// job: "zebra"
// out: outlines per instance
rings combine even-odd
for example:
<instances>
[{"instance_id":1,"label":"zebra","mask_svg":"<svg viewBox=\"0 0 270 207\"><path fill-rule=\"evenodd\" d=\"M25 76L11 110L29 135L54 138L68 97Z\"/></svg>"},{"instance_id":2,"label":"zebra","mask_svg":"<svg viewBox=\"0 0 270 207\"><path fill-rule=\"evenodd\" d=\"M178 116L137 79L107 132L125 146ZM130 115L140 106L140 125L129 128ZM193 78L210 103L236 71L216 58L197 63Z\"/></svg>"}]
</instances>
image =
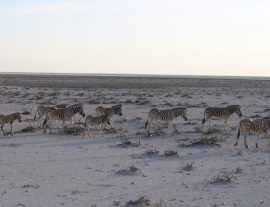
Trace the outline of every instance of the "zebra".
<instances>
[{"instance_id":1,"label":"zebra","mask_svg":"<svg viewBox=\"0 0 270 207\"><path fill-rule=\"evenodd\" d=\"M239 126L236 143L233 145L236 146L238 145L238 141L241 133L244 134L244 143L246 148L248 148L247 141L246 142L247 135L256 134L257 134L256 148L258 148L258 142L260 135L261 134L265 134L265 135L267 138L270 146L270 139L268 133L268 131L270 127L270 117L264 117L264 118L253 120L253 121L249 119L244 119L239 122Z\"/></svg>"},{"instance_id":2,"label":"zebra","mask_svg":"<svg viewBox=\"0 0 270 207\"><path fill-rule=\"evenodd\" d=\"M48 106L41 105L37 107L36 112L34 118L35 121L38 114L38 128L41 128L42 126L42 124L41 119L45 116L46 112L46 108L50 107ZM55 106L52 108L58 109L62 109L67 107L69 105L65 104L60 104Z\"/></svg>"},{"instance_id":3,"label":"zebra","mask_svg":"<svg viewBox=\"0 0 270 207\"><path fill-rule=\"evenodd\" d=\"M1 129L3 133L4 137L6 135L3 129L4 125L9 123L11 128L11 131L10 131L13 137L12 124L15 122L13 121L19 120L17 121L21 122L21 114L19 112L15 112L17 113L13 113L8 115L0 115L0 119Z\"/></svg>"},{"instance_id":4,"label":"zebra","mask_svg":"<svg viewBox=\"0 0 270 207\"><path fill-rule=\"evenodd\" d=\"M225 130L228 126L228 120L230 116L234 113L235 113L240 117L242 117L241 108L241 106L239 105L229 105L229 106L221 108L222 107L207 107L204 112L204 117L202 121L202 125L201 128L202 130L204 125L208 120L209 124L209 127L211 127L211 123L212 117L224 118L224 128Z\"/></svg>"},{"instance_id":5,"label":"zebra","mask_svg":"<svg viewBox=\"0 0 270 207\"><path fill-rule=\"evenodd\" d=\"M157 133L159 133L157 126L158 121L162 121L167 122L169 126L168 128L170 128L172 123L176 117L180 116L186 121L188 120L187 115L187 108L175 108L163 110L161 110L157 108L152 108L149 112L147 121L146 121L145 125L145 129L147 129L148 137L150 134L150 126L155 120L155 128Z\"/></svg>"},{"instance_id":6,"label":"zebra","mask_svg":"<svg viewBox=\"0 0 270 207\"><path fill-rule=\"evenodd\" d=\"M116 115L120 116L124 115L122 113L122 104L117 104L119 105L115 105L109 108L106 108L102 106L98 106L95 111L96 111L96 116L105 115L109 117L111 125L112 125L113 121L112 122L112 117Z\"/></svg>"},{"instance_id":7,"label":"zebra","mask_svg":"<svg viewBox=\"0 0 270 207\"><path fill-rule=\"evenodd\" d=\"M85 137L86 131L87 129L88 137L90 137L89 132L90 130L89 129L91 125L95 126L96 130L99 128L99 129L103 135L102 126L102 125L106 124L110 125L111 123L110 117L109 117L106 115L96 116L88 115L85 120L84 129L83 137L84 135ZM94 136L95 138L95 133Z\"/></svg>"},{"instance_id":8,"label":"zebra","mask_svg":"<svg viewBox=\"0 0 270 207\"><path fill-rule=\"evenodd\" d=\"M73 126L73 116L78 113L82 116L85 117L84 108L82 104L76 104L74 105L69 106L66 108L60 109L56 109L52 107L50 107L46 108L46 117L43 123L43 127L45 124L45 127L43 133L44 135L46 132L46 130L48 126L48 121L53 120L59 120L63 121L62 126L63 129L65 121L69 120L71 123L72 128Z\"/></svg>"}]
</instances>

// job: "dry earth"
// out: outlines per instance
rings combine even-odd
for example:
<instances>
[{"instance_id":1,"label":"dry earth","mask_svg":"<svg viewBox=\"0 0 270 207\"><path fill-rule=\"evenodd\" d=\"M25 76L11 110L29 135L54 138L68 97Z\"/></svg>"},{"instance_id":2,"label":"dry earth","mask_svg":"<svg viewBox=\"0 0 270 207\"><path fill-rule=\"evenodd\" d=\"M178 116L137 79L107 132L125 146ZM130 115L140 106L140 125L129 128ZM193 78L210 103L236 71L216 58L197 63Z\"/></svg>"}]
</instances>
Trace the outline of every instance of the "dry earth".
<instances>
[{"instance_id":1,"label":"dry earth","mask_svg":"<svg viewBox=\"0 0 270 207\"><path fill-rule=\"evenodd\" d=\"M270 178L270 149L264 137L259 142L260 149L255 149L255 136L248 137L249 149L244 148L242 136L238 147L234 147L239 119L235 114L229 120L230 131L223 131L223 121L214 120L212 129L203 132L198 131L203 115L204 108L208 106L225 106L231 104L241 104L244 117L255 118L270 115L270 80L243 79L235 79L152 77L106 77L34 75L13 75L1 74L0 79L0 114L22 112L22 123L14 123L14 137L0 135L0 206L6 207L25 206L39 207L43 206L54 207L62 206L75 207L89 206L96 207L133 206L187 207L216 206L269 206ZM43 135L33 118L38 105L43 104L49 105L80 102L84 104L86 114L93 114L96 107L100 105L107 106L122 103L124 116L114 118L114 129L108 129L105 135L94 138L83 138L79 131L75 134L54 129L52 134ZM160 125L164 133L147 137L144 127L148 112L154 106L164 109L173 107L188 106L188 121L177 119L174 133L167 130L166 125ZM76 116L76 127L81 130L84 118ZM5 125L5 131L9 131L9 126Z\"/></svg>"}]
</instances>

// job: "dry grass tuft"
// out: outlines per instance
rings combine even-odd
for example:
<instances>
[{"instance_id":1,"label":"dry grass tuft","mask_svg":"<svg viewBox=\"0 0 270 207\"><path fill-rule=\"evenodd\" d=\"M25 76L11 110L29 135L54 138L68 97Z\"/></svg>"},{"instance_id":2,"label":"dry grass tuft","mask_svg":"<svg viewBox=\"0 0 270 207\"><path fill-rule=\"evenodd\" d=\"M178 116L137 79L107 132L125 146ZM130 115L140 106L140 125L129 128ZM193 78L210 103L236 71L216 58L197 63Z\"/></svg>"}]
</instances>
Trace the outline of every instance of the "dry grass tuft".
<instances>
[{"instance_id":1,"label":"dry grass tuft","mask_svg":"<svg viewBox=\"0 0 270 207\"><path fill-rule=\"evenodd\" d=\"M138 169L140 168L138 168L133 164L132 166L127 169L123 169L116 172L117 174L122 175L126 175L130 176L142 174L142 172Z\"/></svg>"},{"instance_id":2,"label":"dry grass tuft","mask_svg":"<svg viewBox=\"0 0 270 207\"><path fill-rule=\"evenodd\" d=\"M35 128L32 126L28 126L24 128L20 131L23 133L27 133L25 132L30 133L35 131Z\"/></svg>"},{"instance_id":3,"label":"dry grass tuft","mask_svg":"<svg viewBox=\"0 0 270 207\"><path fill-rule=\"evenodd\" d=\"M130 206L134 207L136 206L137 207L143 207L150 206L151 204L151 202L149 198L142 196L144 197L140 197L139 199L132 201L134 200L131 200L126 203L125 207L132 207Z\"/></svg>"},{"instance_id":4,"label":"dry grass tuft","mask_svg":"<svg viewBox=\"0 0 270 207\"><path fill-rule=\"evenodd\" d=\"M182 169L185 171L190 171L194 169L193 164L194 164L194 160L192 163L187 163Z\"/></svg>"},{"instance_id":5,"label":"dry grass tuft","mask_svg":"<svg viewBox=\"0 0 270 207\"><path fill-rule=\"evenodd\" d=\"M148 198L144 196L136 200L131 200L127 202L124 206L125 207L168 207L168 205L163 201L161 201L157 203L150 202L152 201Z\"/></svg>"},{"instance_id":6,"label":"dry grass tuft","mask_svg":"<svg viewBox=\"0 0 270 207\"><path fill-rule=\"evenodd\" d=\"M183 144L182 146L187 147L202 146L220 146L220 144L217 144L217 138L215 137L210 137L204 136L206 137L201 137L197 139L196 139L192 142L187 144Z\"/></svg>"},{"instance_id":7,"label":"dry grass tuft","mask_svg":"<svg viewBox=\"0 0 270 207\"><path fill-rule=\"evenodd\" d=\"M165 152L164 150L164 155L165 157L178 156L178 152L173 150L166 150Z\"/></svg>"},{"instance_id":8,"label":"dry grass tuft","mask_svg":"<svg viewBox=\"0 0 270 207\"><path fill-rule=\"evenodd\" d=\"M225 171L221 173L221 174L214 177L213 178L211 181L208 182L211 184L228 184L232 182L233 178L235 178L235 175L234 177L233 172L227 172Z\"/></svg>"}]
</instances>

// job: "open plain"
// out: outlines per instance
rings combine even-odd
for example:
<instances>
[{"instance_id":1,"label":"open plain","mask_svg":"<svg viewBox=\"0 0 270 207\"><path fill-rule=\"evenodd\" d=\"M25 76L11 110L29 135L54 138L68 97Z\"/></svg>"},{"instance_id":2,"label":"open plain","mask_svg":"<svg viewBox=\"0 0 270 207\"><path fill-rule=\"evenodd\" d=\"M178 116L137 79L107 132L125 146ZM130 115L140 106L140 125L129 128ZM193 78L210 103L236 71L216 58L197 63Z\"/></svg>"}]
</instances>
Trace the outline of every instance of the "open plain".
<instances>
[{"instance_id":1,"label":"open plain","mask_svg":"<svg viewBox=\"0 0 270 207\"><path fill-rule=\"evenodd\" d=\"M242 136L238 146L234 147L240 118L234 114L229 120L229 130L223 130L223 120L214 119L212 128L208 129L206 125L203 131L199 131L204 110L208 106L225 106L235 104L241 105L241 110L244 118L258 118L270 115L270 79L195 77L161 77L91 76L8 74L0 74L0 114L20 112L22 116L22 123L14 122L14 136L0 134L0 206L7 207L58 207L62 206L79 207L150 206L154 207L237 206L249 207L270 205L270 147L263 136L259 142L259 149L255 148L255 136L248 136L249 149L245 149ZM75 116L75 133L68 130L68 122L65 128L60 130L56 128L49 134L43 134L43 129L38 129L37 120L33 119L38 105L65 104L82 103L86 114L94 114L97 106L109 107L118 104L122 104L123 116L114 116L113 126L104 131L104 136L90 137L82 137L84 118L78 115ZM168 130L166 124L160 124L161 134L152 134L148 137L144 128L149 110L154 107L165 109L176 107L188 107L188 122L180 118L175 120L175 127L172 131ZM10 126L5 124L4 131L8 132Z\"/></svg>"}]
</instances>

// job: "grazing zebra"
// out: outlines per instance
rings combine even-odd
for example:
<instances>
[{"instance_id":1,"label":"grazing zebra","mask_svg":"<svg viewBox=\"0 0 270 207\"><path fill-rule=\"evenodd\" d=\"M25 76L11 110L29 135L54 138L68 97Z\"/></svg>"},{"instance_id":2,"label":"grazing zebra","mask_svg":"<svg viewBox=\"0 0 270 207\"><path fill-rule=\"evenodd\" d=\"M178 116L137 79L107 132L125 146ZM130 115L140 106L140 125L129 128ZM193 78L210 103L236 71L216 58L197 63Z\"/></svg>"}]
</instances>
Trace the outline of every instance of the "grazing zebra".
<instances>
[{"instance_id":1,"label":"grazing zebra","mask_svg":"<svg viewBox=\"0 0 270 207\"><path fill-rule=\"evenodd\" d=\"M45 116L46 112L46 108L48 108L48 106L41 105L37 107L36 112L34 118L35 121L38 113L38 128L41 128L42 126L41 119ZM69 105L65 104L60 104L58 105L57 105L53 107L50 108L61 109L65 108Z\"/></svg>"},{"instance_id":2,"label":"grazing zebra","mask_svg":"<svg viewBox=\"0 0 270 207\"><path fill-rule=\"evenodd\" d=\"M65 121L69 120L71 123L72 128L73 126L73 116L78 113L82 116L85 117L84 108L82 104L76 104L74 105L69 106L66 108L60 109L56 109L52 107L50 107L46 108L46 117L43 123L43 127L45 124L45 127L43 133L43 134L46 133L46 129L48 126L48 121L54 120L58 121L57 120L63 121L62 125L62 129L63 128Z\"/></svg>"},{"instance_id":3,"label":"grazing zebra","mask_svg":"<svg viewBox=\"0 0 270 207\"><path fill-rule=\"evenodd\" d=\"M88 137L90 137L89 133L90 129L90 125L95 126L96 130L99 129L103 135L102 126L102 125L106 124L110 125L111 123L110 117L109 117L106 115L96 116L88 115L85 120L84 128L84 132L83 136L85 136L86 132L87 129ZM95 133L94 136L95 138Z\"/></svg>"},{"instance_id":4,"label":"grazing zebra","mask_svg":"<svg viewBox=\"0 0 270 207\"><path fill-rule=\"evenodd\" d=\"M235 113L240 117L242 116L241 109L240 111L241 106L237 105L230 105L226 107L225 108L213 107L207 107L204 112L204 117L202 121L202 128L201 126L202 130L205 123L205 122L209 121L209 127L211 127L211 123L212 117L224 118L224 128L226 129L228 125L228 120L230 116L234 113Z\"/></svg>"},{"instance_id":5,"label":"grazing zebra","mask_svg":"<svg viewBox=\"0 0 270 207\"><path fill-rule=\"evenodd\" d=\"M174 119L180 116L186 121L188 120L187 117L187 108L174 108L165 110L161 110L157 108L154 108L149 111L149 113L148 118L145 124L145 129L147 129L148 135L150 135L150 131L149 133L151 123L154 122L155 122L155 128L157 133L158 131L157 125L158 121L168 122L169 129Z\"/></svg>"},{"instance_id":6,"label":"grazing zebra","mask_svg":"<svg viewBox=\"0 0 270 207\"><path fill-rule=\"evenodd\" d=\"M113 124L112 118L115 114L116 115L122 116L123 115L122 112L122 104L117 104L119 105L115 105L109 108L105 108L102 106L98 106L96 109L96 114L97 116L104 115L108 116L110 120L112 126L112 122Z\"/></svg>"},{"instance_id":7,"label":"grazing zebra","mask_svg":"<svg viewBox=\"0 0 270 207\"><path fill-rule=\"evenodd\" d=\"M270 146L270 140L268 135L268 131L270 127L270 117L266 117L264 118L258 119L251 121L253 120L248 119L244 119L239 122L239 126L236 143L233 145L236 146L238 145L238 141L241 133L244 134L244 143L246 148L248 148L247 141L246 142L247 135L253 134L257 134L256 148L258 148L258 142L260 135L261 134L265 134L265 135L267 138Z\"/></svg>"},{"instance_id":8,"label":"grazing zebra","mask_svg":"<svg viewBox=\"0 0 270 207\"><path fill-rule=\"evenodd\" d=\"M14 121L19 120L17 121L21 122L21 117L20 113L12 113L14 114L4 115L0 115L0 119L1 129L3 133L4 137L6 135L3 129L4 125L6 124L10 124L11 128L11 131L10 131L13 137L12 125Z\"/></svg>"}]
</instances>

